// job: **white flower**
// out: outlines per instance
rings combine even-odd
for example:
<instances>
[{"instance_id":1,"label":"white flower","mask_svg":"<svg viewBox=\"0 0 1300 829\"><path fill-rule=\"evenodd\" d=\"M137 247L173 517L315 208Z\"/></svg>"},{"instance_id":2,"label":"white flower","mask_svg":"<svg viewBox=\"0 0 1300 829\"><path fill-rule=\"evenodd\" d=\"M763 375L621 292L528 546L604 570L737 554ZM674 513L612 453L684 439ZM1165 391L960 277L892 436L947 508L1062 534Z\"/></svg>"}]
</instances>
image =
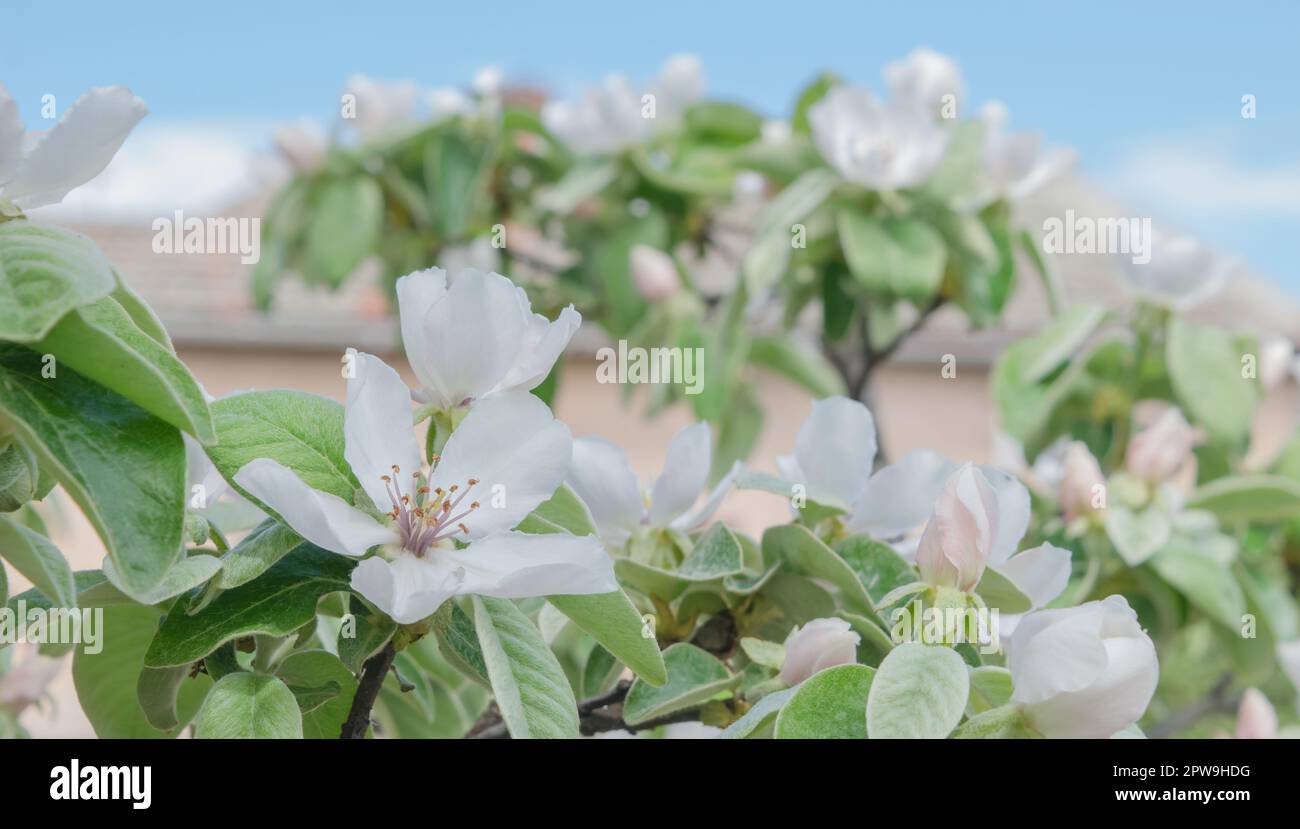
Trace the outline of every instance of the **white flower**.
<instances>
[{"instance_id":1,"label":"white flower","mask_svg":"<svg viewBox=\"0 0 1300 829\"><path fill-rule=\"evenodd\" d=\"M419 91L417 85L410 81L386 82L376 80L364 75L354 75L348 79L344 92L354 98L355 110L346 121L353 125L362 140L369 141L411 124Z\"/></svg>"},{"instance_id":2,"label":"white flower","mask_svg":"<svg viewBox=\"0 0 1300 829\"><path fill-rule=\"evenodd\" d=\"M0 199L27 209L58 203L72 190L96 177L109 163L133 128L148 112L144 102L123 86L90 89L69 107L55 125L47 131L26 131L16 102L0 83Z\"/></svg>"},{"instance_id":3,"label":"white flower","mask_svg":"<svg viewBox=\"0 0 1300 829\"><path fill-rule=\"evenodd\" d=\"M950 479L960 470L958 465L933 450L917 449L872 474L877 447L874 422L868 409L862 403L842 396L818 400L798 432L794 456L778 458L778 466L786 483L802 485L809 501L844 510L843 522L849 533L865 533L882 540L894 540L922 526L931 518ZM1030 598L1033 607L1044 606L1064 590L1070 574L1070 552L1047 544L1016 554L1016 549L1027 530L1030 514L1029 492L1014 476L988 465L976 468L993 492L997 517L987 520L992 532L987 542L986 564L1005 576ZM1003 615L1003 631L1013 628L1017 617ZM910 555L905 545L899 545L902 555Z\"/></svg>"},{"instance_id":4,"label":"white flower","mask_svg":"<svg viewBox=\"0 0 1300 829\"><path fill-rule=\"evenodd\" d=\"M39 645L22 643L15 646L10 666L0 677L0 708L16 716L32 704L40 700L46 689L58 673L61 665L60 659L43 656L39 652Z\"/></svg>"},{"instance_id":5,"label":"white flower","mask_svg":"<svg viewBox=\"0 0 1300 829\"><path fill-rule=\"evenodd\" d=\"M472 81L472 88L476 94L485 97L495 97L500 95L504 86L504 73L500 66L490 65L477 70Z\"/></svg>"},{"instance_id":6,"label":"white flower","mask_svg":"<svg viewBox=\"0 0 1300 829\"><path fill-rule=\"evenodd\" d=\"M665 299L677 293L681 286L680 276L672 257L662 251L646 245L638 244L632 247L629 255L631 276L639 294L648 300L654 301Z\"/></svg>"},{"instance_id":7,"label":"white flower","mask_svg":"<svg viewBox=\"0 0 1300 829\"><path fill-rule=\"evenodd\" d=\"M1099 487L1105 487L1105 480L1097 460L1083 442L1073 440L1065 450L1062 475L1059 488L1058 503L1062 510L1067 521L1072 521L1079 516L1091 513L1097 508L1094 502Z\"/></svg>"},{"instance_id":8,"label":"white flower","mask_svg":"<svg viewBox=\"0 0 1300 829\"><path fill-rule=\"evenodd\" d=\"M860 636L854 632L847 621L837 618L822 618L811 620L801 627L796 626L785 640L785 656L778 676L786 686L794 686L826 668L855 662Z\"/></svg>"},{"instance_id":9,"label":"white flower","mask_svg":"<svg viewBox=\"0 0 1300 829\"><path fill-rule=\"evenodd\" d=\"M1296 354L1295 346L1289 337L1282 336L1264 338L1259 344L1258 375L1261 385L1267 390L1273 390L1285 380L1292 367Z\"/></svg>"},{"instance_id":10,"label":"white flower","mask_svg":"<svg viewBox=\"0 0 1300 829\"><path fill-rule=\"evenodd\" d=\"M311 543L343 555L360 556L376 545L384 545L380 555L363 560L352 573L352 587L398 623L411 623L429 616L449 597L466 593L511 598L547 595L603 593L617 590L611 562L595 536L529 535L511 530L560 485L572 455L572 437L541 400L525 392L507 392L494 396L467 414L432 469L424 472L411 422L410 392L395 371L374 356L358 353L345 407L345 458L370 499L387 517L355 507L335 495L312 489L290 470L272 459L256 459L237 471L234 482L279 514L282 520Z\"/></svg>"},{"instance_id":11,"label":"white flower","mask_svg":"<svg viewBox=\"0 0 1300 829\"><path fill-rule=\"evenodd\" d=\"M1003 197L1013 200L1025 199L1068 171L1075 161L1075 154L1070 150L1059 147L1043 152L1040 136L1029 132L1006 133L1007 109L1000 101L986 103L981 112L981 119L984 123L983 172L987 180L990 200Z\"/></svg>"},{"instance_id":12,"label":"white flower","mask_svg":"<svg viewBox=\"0 0 1300 829\"><path fill-rule=\"evenodd\" d=\"M657 80L645 91L638 90L628 78L620 75L609 75L601 87L587 90L580 101L550 101L543 107L541 117L546 128L577 152L593 154L612 154L644 141L661 130L675 125L686 108L701 97L704 83L702 69L697 58L689 55L680 55L669 59L664 65ZM645 96L653 96L653 109L648 108Z\"/></svg>"},{"instance_id":13,"label":"white flower","mask_svg":"<svg viewBox=\"0 0 1300 829\"><path fill-rule=\"evenodd\" d=\"M938 498L920 539L916 559L922 581L932 585L953 588L967 592L974 589L983 575L998 528L998 500L993 488L983 474L971 464L965 464L950 476Z\"/></svg>"},{"instance_id":14,"label":"white flower","mask_svg":"<svg viewBox=\"0 0 1300 829\"><path fill-rule=\"evenodd\" d=\"M925 181L942 161L949 142L949 133L930 114L906 102L881 103L868 88L841 86L833 89L808 112L815 143L825 160L849 181L875 190L891 190L914 187Z\"/></svg>"},{"instance_id":15,"label":"white flower","mask_svg":"<svg viewBox=\"0 0 1300 829\"><path fill-rule=\"evenodd\" d=\"M501 265L501 256L498 248L494 247L490 236L482 235L462 244L445 246L441 251L438 258L446 272L456 274L467 271L495 272Z\"/></svg>"},{"instance_id":16,"label":"white flower","mask_svg":"<svg viewBox=\"0 0 1300 829\"><path fill-rule=\"evenodd\" d=\"M455 87L444 86L431 89L426 93L425 100L430 112L431 120L436 123L458 116L466 116L472 114L475 110L474 103L469 96Z\"/></svg>"},{"instance_id":17,"label":"white flower","mask_svg":"<svg viewBox=\"0 0 1300 829\"><path fill-rule=\"evenodd\" d=\"M1154 232L1147 241L1149 248L1149 261L1138 263L1130 253L1119 254L1119 263L1128 280L1142 297L1184 311L1196 306L1219 292L1233 275L1238 266L1236 261L1219 255L1193 237Z\"/></svg>"},{"instance_id":18,"label":"white flower","mask_svg":"<svg viewBox=\"0 0 1300 829\"><path fill-rule=\"evenodd\" d=\"M311 172L319 168L325 160L328 149L328 141L325 131L318 122L306 118L277 126L274 131L274 140L278 149L295 172Z\"/></svg>"},{"instance_id":19,"label":"white flower","mask_svg":"<svg viewBox=\"0 0 1300 829\"><path fill-rule=\"evenodd\" d=\"M951 58L926 48L917 48L910 53L902 60L890 62L885 66L884 75L891 99L910 104L937 116L944 110L947 96L951 96L954 107L959 107L965 96L964 84L959 67Z\"/></svg>"},{"instance_id":20,"label":"white flower","mask_svg":"<svg viewBox=\"0 0 1300 829\"><path fill-rule=\"evenodd\" d=\"M440 409L468 406L493 394L511 390L532 390L544 380L581 323L581 316L569 305L553 323L533 312L525 291L500 274L465 269L451 278L444 269L434 268L406 275L397 281L400 323L406 355L422 387L415 395L417 400Z\"/></svg>"},{"instance_id":21,"label":"white flower","mask_svg":"<svg viewBox=\"0 0 1300 829\"><path fill-rule=\"evenodd\" d=\"M1237 739L1273 739L1278 737L1278 717L1272 704L1260 691L1253 687L1246 690L1239 705L1235 735Z\"/></svg>"},{"instance_id":22,"label":"white flower","mask_svg":"<svg viewBox=\"0 0 1300 829\"><path fill-rule=\"evenodd\" d=\"M573 459L567 482L588 506L603 541L612 547L622 546L638 528L691 530L701 526L715 513L743 465L738 462L716 485L698 509L691 509L706 486L711 466L711 442L709 425L697 422L680 430L670 442L662 472L648 487L642 488L626 454L619 446L601 438L587 437L574 440Z\"/></svg>"},{"instance_id":23,"label":"white flower","mask_svg":"<svg viewBox=\"0 0 1300 829\"><path fill-rule=\"evenodd\" d=\"M1201 431L1192 427L1177 407L1167 406L1144 428L1132 437L1126 450L1125 465L1129 472L1152 484L1159 484L1175 476L1187 465L1196 461L1192 450L1203 438Z\"/></svg>"},{"instance_id":24,"label":"white flower","mask_svg":"<svg viewBox=\"0 0 1300 829\"><path fill-rule=\"evenodd\" d=\"M1007 644L1008 664L1014 687L1012 702L1021 707L1030 726L1049 738L1107 738L1137 721L1144 713L1157 685L1159 667L1154 645L1137 621L1137 616L1122 596L1115 595L1071 608L1038 611L1024 616Z\"/></svg>"}]
</instances>

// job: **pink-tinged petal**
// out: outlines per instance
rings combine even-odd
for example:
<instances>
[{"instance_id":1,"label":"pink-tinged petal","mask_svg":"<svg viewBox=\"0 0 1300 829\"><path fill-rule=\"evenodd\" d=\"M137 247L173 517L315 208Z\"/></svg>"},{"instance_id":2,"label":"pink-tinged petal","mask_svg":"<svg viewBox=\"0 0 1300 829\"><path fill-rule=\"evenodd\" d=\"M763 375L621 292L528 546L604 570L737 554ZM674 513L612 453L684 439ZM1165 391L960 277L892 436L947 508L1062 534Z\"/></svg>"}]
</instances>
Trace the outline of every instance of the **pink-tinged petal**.
<instances>
[{"instance_id":1,"label":"pink-tinged petal","mask_svg":"<svg viewBox=\"0 0 1300 829\"><path fill-rule=\"evenodd\" d=\"M958 466L939 453L929 449L920 449L910 452L896 462L881 469L869 479L853 505L847 527L852 533L866 532L878 538L891 538L902 535L924 524L947 479Z\"/></svg>"},{"instance_id":2,"label":"pink-tinged petal","mask_svg":"<svg viewBox=\"0 0 1300 829\"><path fill-rule=\"evenodd\" d=\"M235 483L274 512L297 533L317 546L343 555L362 556L374 545L393 543L398 540L397 534L371 516L355 508L336 496L312 489L290 470L274 460L259 457L244 466L233 476Z\"/></svg>"}]
</instances>

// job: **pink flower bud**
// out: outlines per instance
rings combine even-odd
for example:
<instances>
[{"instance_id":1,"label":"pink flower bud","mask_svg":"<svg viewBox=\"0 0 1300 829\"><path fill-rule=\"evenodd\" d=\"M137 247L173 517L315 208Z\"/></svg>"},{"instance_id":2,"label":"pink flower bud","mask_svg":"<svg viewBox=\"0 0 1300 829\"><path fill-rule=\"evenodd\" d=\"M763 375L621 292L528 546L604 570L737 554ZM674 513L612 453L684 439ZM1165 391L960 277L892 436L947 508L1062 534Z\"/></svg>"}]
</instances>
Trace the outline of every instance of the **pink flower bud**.
<instances>
[{"instance_id":1,"label":"pink flower bud","mask_svg":"<svg viewBox=\"0 0 1300 829\"><path fill-rule=\"evenodd\" d=\"M796 627L789 635L785 643L785 657L778 677L788 686L792 686L829 667L855 662L860 636L852 630L849 622L836 618L813 619L801 627Z\"/></svg>"},{"instance_id":2,"label":"pink flower bud","mask_svg":"<svg viewBox=\"0 0 1300 829\"><path fill-rule=\"evenodd\" d=\"M672 258L664 252L645 245L635 245L630 251L630 268L632 277L637 290L647 300L655 301L665 299L677 293L680 288L680 278L675 264Z\"/></svg>"},{"instance_id":3,"label":"pink flower bud","mask_svg":"<svg viewBox=\"0 0 1300 829\"><path fill-rule=\"evenodd\" d=\"M916 559L922 580L931 585L955 588L964 591L972 590L979 582L985 568L997 529L998 509L996 493L981 471L971 464L965 464L949 477L921 536Z\"/></svg>"},{"instance_id":4,"label":"pink flower bud","mask_svg":"<svg viewBox=\"0 0 1300 829\"><path fill-rule=\"evenodd\" d=\"M1278 719L1274 708L1268 699L1258 689L1250 688L1244 694L1238 709L1238 716L1235 735L1237 739L1272 739L1278 737Z\"/></svg>"},{"instance_id":5,"label":"pink flower bud","mask_svg":"<svg viewBox=\"0 0 1300 829\"><path fill-rule=\"evenodd\" d=\"M1200 432L1189 424L1179 409L1170 406L1131 439L1127 449L1125 463L1128 471L1150 483L1160 483L1174 476L1193 458L1192 449L1201 439Z\"/></svg>"},{"instance_id":6,"label":"pink flower bud","mask_svg":"<svg viewBox=\"0 0 1300 829\"><path fill-rule=\"evenodd\" d=\"M1079 516L1089 514L1100 506L1096 501L1099 487L1104 487L1105 480L1097 460L1082 442L1075 441L1070 444L1065 453L1062 477L1059 490L1059 502L1067 521L1072 521Z\"/></svg>"}]
</instances>

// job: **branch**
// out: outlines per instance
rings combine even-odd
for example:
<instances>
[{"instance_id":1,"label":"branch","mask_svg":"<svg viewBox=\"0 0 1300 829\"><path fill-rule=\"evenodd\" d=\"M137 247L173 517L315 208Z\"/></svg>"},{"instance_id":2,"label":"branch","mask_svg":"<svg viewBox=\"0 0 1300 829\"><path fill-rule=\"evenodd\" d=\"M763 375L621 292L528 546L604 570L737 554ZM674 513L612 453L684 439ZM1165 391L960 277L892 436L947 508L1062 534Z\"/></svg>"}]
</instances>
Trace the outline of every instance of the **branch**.
<instances>
[{"instance_id":1,"label":"branch","mask_svg":"<svg viewBox=\"0 0 1300 829\"><path fill-rule=\"evenodd\" d=\"M579 732L585 736L617 730L625 730L633 733L653 729L666 724L699 720L699 708L689 709L633 725L624 722L622 704L631 685L629 680L621 680L610 691L579 702L577 708L579 719ZM510 739L510 734L497 709L493 705L466 734L466 739Z\"/></svg>"},{"instance_id":2,"label":"branch","mask_svg":"<svg viewBox=\"0 0 1300 829\"><path fill-rule=\"evenodd\" d=\"M366 732L370 725L370 714L383 683L395 659L396 649L391 639L383 649L367 660L364 664L362 674L348 717L341 730L340 739L364 739Z\"/></svg>"}]
</instances>

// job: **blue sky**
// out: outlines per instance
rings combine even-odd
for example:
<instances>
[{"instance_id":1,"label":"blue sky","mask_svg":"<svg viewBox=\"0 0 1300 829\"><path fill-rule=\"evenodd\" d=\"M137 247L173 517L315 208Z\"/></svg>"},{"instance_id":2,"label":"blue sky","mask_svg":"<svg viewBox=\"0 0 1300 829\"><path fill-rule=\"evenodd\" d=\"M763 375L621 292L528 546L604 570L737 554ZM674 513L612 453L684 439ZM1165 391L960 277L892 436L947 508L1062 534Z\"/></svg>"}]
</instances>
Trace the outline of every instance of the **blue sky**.
<instances>
[{"instance_id":1,"label":"blue sky","mask_svg":"<svg viewBox=\"0 0 1300 829\"><path fill-rule=\"evenodd\" d=\"M1300 225L1300 100L1294 84L1300 77L1300 5L1285 1L1221 3L1017 2L707 2L495 2L490 4L369 0L344 4L251 2L98 4L46 0L5 9L7 39L0 78L19 101L30 125L39 126L40 97L49 92L69 102L87 86L124 83L148 102L154 123L218 124L262 137L271 123L305 115L329 120L344 79L355 71L386 79L410 78L429 86L467 83L477 67L498 63L511 79L532 80L564 95L613 71L648 79L666 56L686 50L701 55L712 95L740 100L772 115L785 113L799 87L821 69L832 69L851 80L879 86L882 65L921 44L952 55L961 63L973 101L1001 98L1010 108L1013 128L1040 131L1050 142L1076 147L1084 173L1137 208L1197 234L1300 293L1293 240ZM1247 121L1239 115L1242 94L1256 95L1258 117Z\"/></svg>"}]
</instances>

